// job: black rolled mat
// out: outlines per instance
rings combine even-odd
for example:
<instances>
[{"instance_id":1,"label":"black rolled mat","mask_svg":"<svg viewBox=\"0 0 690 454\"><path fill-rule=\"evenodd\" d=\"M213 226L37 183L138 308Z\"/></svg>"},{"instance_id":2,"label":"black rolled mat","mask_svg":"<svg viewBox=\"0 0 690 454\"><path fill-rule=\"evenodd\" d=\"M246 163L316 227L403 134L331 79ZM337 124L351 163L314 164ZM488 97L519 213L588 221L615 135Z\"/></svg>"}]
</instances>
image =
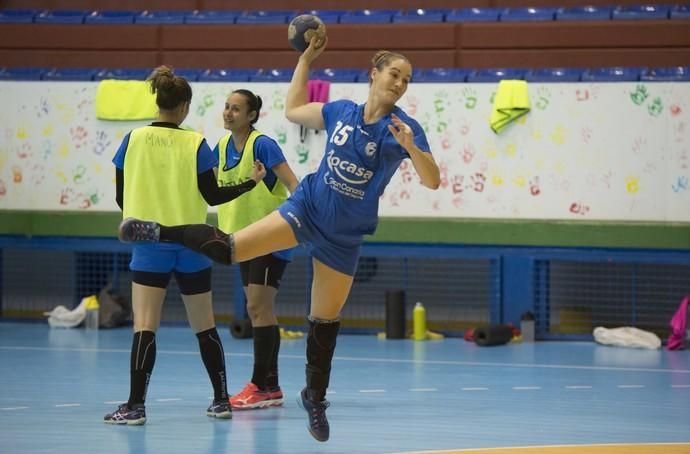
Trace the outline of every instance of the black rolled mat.
<instances>
[{"instance_id":1,"label":"black rolled mat","mask_svg":"<svg viewBox=\"0 0 690 454\"><path fill-rule=\"evenodd\" d=\"M230 326L230 330L232 337L239 339L253 338L253 331L252 327L251 320L247 318L248 319L237 320L233 321Z\"/></svg>"},{"instance_id":2,"label":"black rolled mat","mask_svg":"<svg viewBox=\"0 0 690 454\"><path fill-rule=\"evenodd\" d=\"M474 334L474 339L476 344L482 346L494 346L507 344L513 338L513 328L509 325L493 325L495 326L484 327L475 329Z\"/></svg>"}]
</instances>

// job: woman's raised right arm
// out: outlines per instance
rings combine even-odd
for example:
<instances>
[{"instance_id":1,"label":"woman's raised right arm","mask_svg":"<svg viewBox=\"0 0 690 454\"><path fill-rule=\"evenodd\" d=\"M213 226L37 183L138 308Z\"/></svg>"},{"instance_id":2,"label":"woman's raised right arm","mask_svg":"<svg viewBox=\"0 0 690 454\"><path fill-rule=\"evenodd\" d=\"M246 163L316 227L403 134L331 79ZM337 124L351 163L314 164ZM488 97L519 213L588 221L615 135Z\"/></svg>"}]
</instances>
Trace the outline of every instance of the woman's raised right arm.
<instances>
[{"instance_id":1,"label":"woman's raised right arm","mask_svg":"<svg viewBox=\"0 0 690 454\"><path fill-rule=\"evenodd\" d=\"M317 102L309 102L308 97L308 82L311 63L322 53L326 46L328 38L324 37L322 41L313 36L308 48L301 55L295 68L288 90L286 100L286 118L290 121L304 126L311 129L324 129L325 126L322 114L323 103Z\"/></svg>"}]
</instances>

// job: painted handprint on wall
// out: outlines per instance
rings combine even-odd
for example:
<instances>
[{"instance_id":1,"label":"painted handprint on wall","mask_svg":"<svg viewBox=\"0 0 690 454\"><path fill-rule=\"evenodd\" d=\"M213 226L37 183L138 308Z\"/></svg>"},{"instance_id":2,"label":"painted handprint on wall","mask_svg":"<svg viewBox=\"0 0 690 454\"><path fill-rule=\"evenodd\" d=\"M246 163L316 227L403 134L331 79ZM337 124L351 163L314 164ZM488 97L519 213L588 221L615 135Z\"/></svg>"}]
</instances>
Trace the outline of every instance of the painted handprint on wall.
<instances>
[{"instance_id":1,"label":"painted handprint on wall","mask_svg":"<svg viewBox=\"0 0 690 454\"><path fill-rule=\"evenodd\" d=\"M535 107L540 110L544 110L548 107L551 97L551 93L549 89L545 86L541 86L537 88L536 94L536 98Z\"/></svg>"},{"instance_id":2,"label":"painted handprint on wall","mask_svg":"<svg viewBox=\"0 0 690 454\"><path fill-rule=\"evenodd\" d=\"M419 102L419 99L413 95L407 95L406 98L406 105L407 105L406 109L408 113L412 116L416 115Z\"/></svg>"},{"instance_id":3,"label":"painted handprint on wall","mask_svg":"<svg viewBox=\"0 0 690 454\"><path fill-rule=\"evenodd\" d=\"M477 172L470 176L472 183L472 189L476 192L480 193L484 191L485 187L486 177L484 174Z\"/></svg>"},{"instance_id":4,"label":"painted handprint on wall","mask_svg":"<svg viewBox=\"0 0 690 454\"><path fill-rule=\"evenodd\" d=\"M112 144L107 132L102 130L97 130L95 136L95 143L93 149L94 154L101 156L105 151L110 150Z\"/></svg>"},{"instance_id":5,"label":"painted handprint on wall","mask_svg":"<svg viewBox=\"0 0 690 454\"><path fill-rule=\"evenodd\" d=\"M634 194L640 191L640 178L636 176L629 176L625 178L625 187L627 192L631 194Z\"/></svg>"},{"instance_id":6,"label":"painted handprint on wall","mask_svg":"<svg viewBox=\"0 0 690 454\"><path fill-rule=\"evenodd\" d=\"M634 91L630 95L632 102L636 105L642 105L646 100L649 96L646 86L642 85L637 85Z\"/></svg>"},{"instance_id":7,"label":"painted handprint on wall","mask_svg":"<svg viewBox=\"0 0 690 454\"><path fill-rule=\"evenodd\" d=\"M461 92L460 96L460 100L462 104L465 109L471 110L475 109L478 100L478 96L476 90L470 87L464 87Z\"/></svg>"},{"instance_id":8,"label":"painted handprint on wall","mask_svg":"<svg viewBox=\"0 0 690 454\"><path fill-rule=\"evenodd\" d=\"M70 133L73 146L77 149L79 149L86 146L87 142L88 132L86 128L80 125L75 127L70 128Z\"/></svg>"},{"instance_id":9,"label":"painted handprint on wall","mask_svg":"<svg viewBox=\"0 0 690 454\"><path fill-rule=\"evenodd\" d=\"M674 193L679 193L687 190L688 188L688 178L685 176L678 176L676 182L671 185Z\"/></svg>"},{"instance_id":10,"label":"painted handprint on wall","mask_svg":"<svg viewBox=\"0 0 690 454\"><path fill-rule=\"evenodd\" d=\"M574 214L582 215L586 215L590 210L589 206L581 202L572 202L569 207L569 211Z\"/></svg>"},{"instance_id":11,"label":"painted handprint on wall","mask_svg":"<svg viewBox=\"0 0 690 454\"><path fill-rule=\"evenodd\" d=\"M663 111L663 103L661 99L662 98L656 97L648 104L647 108L650 115L654 117L658 117Z\"/></svg>"}]
</instances>

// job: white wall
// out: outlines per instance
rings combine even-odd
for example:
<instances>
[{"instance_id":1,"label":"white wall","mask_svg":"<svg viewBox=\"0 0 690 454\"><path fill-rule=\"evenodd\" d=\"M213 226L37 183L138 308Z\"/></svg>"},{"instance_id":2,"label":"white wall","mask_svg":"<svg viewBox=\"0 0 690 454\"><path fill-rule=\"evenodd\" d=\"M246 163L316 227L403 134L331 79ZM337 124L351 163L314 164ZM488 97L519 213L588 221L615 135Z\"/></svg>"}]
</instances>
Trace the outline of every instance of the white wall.
<instances>
[{"instance_id":1,"label":"white wall","mask_svg":"<svg viewBox=\"0 0 690 454\"><path fill-rule=\"evenodd\" d=\"M635 221L690 221L690 83L539 84L529 85L533 111L497 136L488 127L495 84L413 84L399 105L425 126L431 147L443 171L443 187L432 192L419 185L408 161L393 179L381 202L382 216L412 216ZM95 119L94 100L97 82L0 82L0 209L117 211L114 199L114 171L110 160L126 132L147 122L108 122ZM323 154L324 134L311 132L303 145L299 139L299 127L284 121L283 110L287 84L245 84L195 83L192 111L185 125L203 132L212 147L224 133L221 116L226 95L233 89L247 88L262 96L265 105L257 128L277 139L299 177L315 168ZM332 84L331 99L348 98L364 103L367 84Z\"/></svg>"}]
</instances>

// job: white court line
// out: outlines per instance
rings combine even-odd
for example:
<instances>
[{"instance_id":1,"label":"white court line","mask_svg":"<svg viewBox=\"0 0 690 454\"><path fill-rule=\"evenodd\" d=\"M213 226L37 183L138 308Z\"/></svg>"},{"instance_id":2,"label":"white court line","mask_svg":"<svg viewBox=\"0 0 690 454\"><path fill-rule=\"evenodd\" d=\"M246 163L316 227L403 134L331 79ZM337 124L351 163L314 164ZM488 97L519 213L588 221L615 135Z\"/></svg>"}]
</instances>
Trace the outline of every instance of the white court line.
<instances>
[{"instance_id":1,"label":"white court line","mask_svg":"<svg viewBox=\"0 0 690 454\"><path fill-rule=\"evenodd\" d=\"M460 389L463 391L485 391L490 389L486 387L485 387L465 387Z\"/></svg>"},{"instance_id":2,"label":"white court line","mask_svg":"<svg viewBox=\"0 0 690 454\"><path fill-rule=\"evenodd\" d=\"M340 356L334 356L333 360L360 362L389 363L418 364L464 366L492 367L509 368L555 369L576 370L616 371L623 372L652 372L678 374L690 374L690 369L671 369L593 366L558 364L505 363L497 362L482 362L439 360L424 360L381 358L374 357L368 358ZM74 352L121 353L130 354L131 349L58 348L14 346L0 346L0 350L18 350ZM157 354L182 355L199 355L198 351L179 351L157 350ZM253 357L253 353L227 353L223 354L228 357ZM281 358L290 359L304 360L304 355L281 355Z\"/></svg>"},{"instance_id":3,"label":"white court line","mask_svg":"<svg viewBox=\"0 0 690 454\"><path fill-rule=\"evenodd\" d=\"M515 386L517 387L512 387L513 390L539 390L542 388L539 386Z\"/></svg>"},{"instance_id":4,"label":"white court line","mask_svg":"<svg viewBox=\"0 0 690 454\"><path fill-rule=\"evenodd\" d=\"M6 407L0 408L0 410L7 411L21 410L25 409L29 409L31 407L25 406L19 406L15 407Z\"/></svg>"},{"instance_id":5,"label":"white court line","mask_svg":"<svg viewBox=\"0 0 690 454\"><path fill-rule=\"evenodd\" d=\"M439 360L424 360L379 358L345 357L347 356L334 356L334 360L363 362L386 363L421 364L436 365L469 366L488 367L495 367L508 368L512 367L519 368L550 369L583 370L609 371L632 372L650 372L690 374L690 369L666 369L644 368L636 368L597 366L554 364L509 363L503 363ZM291 355L286 355L283 357L304 360L303 356Z\"/></svg>"},{"instance_id":6,"label":"white court line","mask_svg":"<svg viewBox=\"0 0 690 454\"><path fill-rule=\"evenodd\" d=\"M409 391L414 392L434 392L439 390L436 388L411 388L413 389L409 389Z\"/></svg>"},{"instance_id":7,"label":"white court line","mask_svg":"<svg viewBox=\"0 0 690 454\"><path fill-rule=\"evenodd\" d=\"M109 405L118 404L118 405L123 403L123 401L122 400L119 400L115 401L106 401L102 403Z\"/></svg>"},{"instance_id":8,"label":"white court line","mask_svg":"<svg viewBox=\"0 0 690 454\"><path fill-rule=\"evenodd\" d=\"M612 443L590 444L553 445L541 445L519 446L507 446L498 448L494 447L488 448L464 448L444 450L404 451L393 453L391 454L452 454L466 452L485 452L490 453L499 450L526 450L528 451L536 449L553 448L566 448L579 447L583 448L583 452L595 452L586 449L590 448L604 447L647 446L653 447L660 446L678 446L689 442L663 442L661 443Z\"/></svg>"},{"instance_id":9,"label":"white court line","mask_svg":"<svg viewBox=\"0 0 690 454\"><path fill-rule=\"evenodd\" d=\"M690 388L690 384L686 384L688 385L671 385L672 388Z\"/></svg>"},{"instance_id":10,"label":"white court line","mask_svg":"<svg viewBox=\"0 0 690 454\"><path fill-rule=\"evenodd\" d=\"M592 386L590 385L567 385L563 387L567 389L592 389Z\"/></svg>"},{"instance_id":11,"label":"white court line","mask_svg":"<svg viewBox=\"0 0 690 454\"><path fill-rule=\"evenodd\" d=\"M69 403L65 404L56 404L55 407L78 407L82 404L76 403Z\"/></svg>"},{"instance_id":12,"label":"white court line","mask_svg":"<svg viewBox=\"0 0 690 454\"><path fill-rule=\"evenodd\" d=\"M384 393L387 391L384 389L366 389L362 390L359 390L360 393Z\"/></svg>"},{"instance_id":13,"label":"white court line","mask_svg":"<svg viewBox=\"0 0 690 454\"><path fill-rule=\"evenodd\" d=\"M625 389L634 389L643 388L646 386L644 385L618 385L618 388Z\"/></svg>"},{"instance_id":14,"label":"white court line","mask_svg":"<svg viewBox=\"0 0 690 454\"><path fill-rule=\"evenodd\" d=\"M160 398L155 400L158 402L163 402L176 401L180 401L183 399L181 398Z\"/></svg>"}]
</instances>

